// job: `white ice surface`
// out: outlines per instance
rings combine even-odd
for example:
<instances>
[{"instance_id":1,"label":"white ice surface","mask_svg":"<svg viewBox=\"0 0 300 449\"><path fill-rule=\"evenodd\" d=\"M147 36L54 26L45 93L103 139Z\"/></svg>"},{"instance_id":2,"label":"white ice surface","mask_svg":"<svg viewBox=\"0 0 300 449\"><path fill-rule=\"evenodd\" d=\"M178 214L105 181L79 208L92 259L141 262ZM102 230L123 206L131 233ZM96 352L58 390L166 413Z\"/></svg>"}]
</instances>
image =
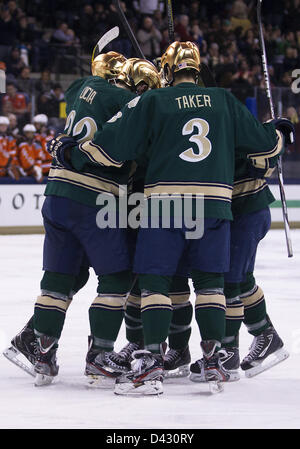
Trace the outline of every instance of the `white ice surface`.
<instances>
[{"instance_id":1,"label":"white ice surface","mask_svg":"<svg viewBox=\"0 0 300 449\"><path fill-rule=\"evenodd\" d=\"M225 385L225 391L219 395L209 396L205 385L191 383L186 379L165 382L164 393L161 397L142 398L122 397L115 396L111 391L89 390L86 386L83 374L89 329L88 318L88 307L95 297L96 278L93 272L88 283L75 299L69 310L58 353L60 371L56 384L47 387L37 388L33 386L33 379L0 355L0 428L29 428L33 429L48 428L56 429L61 428L75 429L94 428L118 429L159 428L191 429L200 428L300 428L300 251L300 230L292 230L294 257L287 259L284 231L271 231L260 245L257 258L256 277L265 293L270 317L290 353L289 359L253 379L246 379L242 372L240 382ZM0 348L1 352L9 344L10 340L23 326L32 314L35 299L39 292L39 284L42 273L41 268L43 236L39 235L23 236L0 236ZM199 333L194 321L190 344L193 360L199 357ZM246 354L252 338L243 327L241 334L240 343L242 357ZM126 340L123 326L115 349L120 348Z\"/></svg>"}]
</instances>

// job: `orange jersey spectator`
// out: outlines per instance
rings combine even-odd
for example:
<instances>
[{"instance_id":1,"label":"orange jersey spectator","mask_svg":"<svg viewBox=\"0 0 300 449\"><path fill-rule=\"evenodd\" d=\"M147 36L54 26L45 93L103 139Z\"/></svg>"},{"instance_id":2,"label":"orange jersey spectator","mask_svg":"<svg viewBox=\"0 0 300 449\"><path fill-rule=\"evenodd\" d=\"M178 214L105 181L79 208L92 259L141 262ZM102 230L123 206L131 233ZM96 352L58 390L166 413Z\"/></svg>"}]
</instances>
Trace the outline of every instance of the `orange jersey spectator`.
<instances>
[{"instance_id":1,"label":"orange jersey spectator","mask_svg":"<svg viewBox=\"0 0 300 449\"><path fill-rule=\"evenodd\" d=\"M12 83L7 83L6 91L8 92L3 96L2 101L2 109L4 114L13 113L19 115L27 113L30 111L30 104L28 101L27 97L24 93L18 92L14 84Z\"/></svg>"},{"instance_id":2,"label":"orange jersey spectator","mask_svg":"<svg viewBox=\"0 0 300 449\"><path fill-rule=\"evenodd\" d=\"M1 116L0 119L0 177L6 176L10 176L15 179L19 179L20 175L16 169L17 163L17 150L16 141L13 137L6 134L9 125L9 121L7 117Z\"/></svg>"},{"instance_id":3,"label":"orange jersey spectator","mask_svg":"<svg viewBox=\"0 0 300 449\"><path fill-rule=\"evenodd\" d=\"M48 119L47 115L43 114L39 114L33 117L33 121L35 128L36 126L37 132L34 139L41 143L42 147L42 169L43 175L48 175L52 162L52 156L48 153L46 145L48 141L52 140L54 136L54 132L50 131L47 127Z\"/></svg>"},{"instance_id":4,"label":"orange jersey spectator","mask_svg":"<svg viewBox=\"0 0 300 449\"><path fill-rule=\"evenodd\" d=\"M35 140L35 136L36 128L32 124L28 124L23 128L23 132L25 137L23 141L19 144L18 155L19 160L21 167L28 176L32 176L39 182L41 182L43 178L42 171L42 161L43 157L41 144Z\"/></svg>"}]
</instances>

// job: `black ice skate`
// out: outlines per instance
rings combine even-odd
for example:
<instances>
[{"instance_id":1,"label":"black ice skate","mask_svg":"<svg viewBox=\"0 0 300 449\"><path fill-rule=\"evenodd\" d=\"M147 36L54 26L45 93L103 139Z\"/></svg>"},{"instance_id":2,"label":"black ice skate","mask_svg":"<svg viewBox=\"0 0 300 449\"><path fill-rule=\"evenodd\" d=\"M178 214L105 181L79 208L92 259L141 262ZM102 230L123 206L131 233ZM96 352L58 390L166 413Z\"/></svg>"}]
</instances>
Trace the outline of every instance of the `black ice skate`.
<instances>
[{"instance_id":1,"label":"black ice skate","mask_svg":"<svg viewBox=\"0 0 300 449\"><path fill-rule=\"evenodd\" d=\"M37 344L37 340L33 329L29 325L29 323L27 323L20 333L15 336L11 341L11 346L4 350L3 355L9 360L31 376L35 377L36 374L34 370L34 366L36 362Z\"/></svg>"},{"instance_id":2,"label":"black ice skate","mask_svg":"<svg viewBox=\"0 0 300 449\"><path fill-rule=\"evenodd\" d=\"M116 380L114 393L120 395L158 395L163 393L163 379L164 375L163 358L161 354L154 354L145 350L138 350L133 353L132 371L117 378Z\"/></svg>"},{"instance_id":3,"label":"black ice skate","mask_svg":"<svg viewBox=\"0 0 300 449\"><path fill-rule=\"evenodd\" d=\"M143 349L143 343L136 343L130 342L124 346L118 353L112 352L110 358L111 356L111 360L118 364L122 365L127 363L127 364L132 362L133 358L132 356L133 352L139 350Z\"/></svg>"},{"instance_id":4,"label":"black ice skate","mask_svg":"<svg viewBox=\"0 0 300 449\"><path fill-rule=\"evenodd\" d=\"M226 349L222 348L219 352L220 363L224 369L228 372L229 376L228 382L240 380L240 376L238 371L240 366L239 347L227 347ZM190 366L191 375L190 376L190 380L197 382L206 382L204 371L204 363L203 359L198 360Z\"/></svg>"},{"instance_id":5,"label":"black ice skate","mask_svg":"<svg viewBox=\"0 0 300 449\"><path fill-rule=\"evenodd\" d=\"M223 387L222 383L230 381L230 374L223 366L221 360L221 356L220 351L216 352L216 342L211 340L201 342L201 346L203 353L203 358L197 361L190 366L191 375L190 376L190 380L194 382L208 382L211 393L216 393L222 391Z\"/></svg>"},{"instance_id":6,"label":"black ice skate","mask_svg":"<svg viewBox=\"0 0 300 449\"><path fill-rule=\"evenodd\" d=\"M118 357L118 354L112 351L107 351L96 348L93 347L93 338L89 336L89 349L86 358L86 362L85 375L88 379L88 386L96 388L111 388L115 383L116 378L123 374L128 372L131 368L130 362Z\"/></svg>"},{"instance_id":7,"label":"black ice skate","mask_svg":"<svg viewBox=\"0 0 300 449\"><path fill-rule=\"evenodd\" d=\"M190 373L189 365L191 361L190 351L188 346L185 348L180 350L170 349L169 350L164 357L164 362L165 378L170 378L187 377Z\"/></svg>"},{"instance_id":8,"label":"black ice skate","mask_svg":"<svg viewBox=\"0 0 300 449\"><path fill-rule=\"evenodd\" d=\"M42 334L37 337L38 344L37 349L36 363L34 368L36 375L35 385L40 386L49 385L53 380L55 376L57 376L59 368L56 362L57 343L57 339L54 337Z\"/></svg>"},{"instance_id":9,"label":"black ice skate","mask_svg":"<svg viewBox=\"0 0 300 449\"><path fill-rule=\"evenodd\" d=\"M245 371L246 377L253 377L271 368L289 357L289 353L282 347L284 346L283 342L272 325L271 325L259 335L255 337L249 349L249 353L243 360L241 364L241 369Z\"/></svg>"}]
</instances>

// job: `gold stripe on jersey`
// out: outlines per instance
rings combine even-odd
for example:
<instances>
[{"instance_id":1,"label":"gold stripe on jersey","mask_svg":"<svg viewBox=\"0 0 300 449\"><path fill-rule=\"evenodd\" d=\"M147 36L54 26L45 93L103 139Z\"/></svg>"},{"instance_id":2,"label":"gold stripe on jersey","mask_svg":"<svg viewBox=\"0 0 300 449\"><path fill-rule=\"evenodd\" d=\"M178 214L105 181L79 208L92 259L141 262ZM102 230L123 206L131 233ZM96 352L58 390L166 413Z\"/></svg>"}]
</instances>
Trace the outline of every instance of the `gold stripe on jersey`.
<instances>
[{"instance_id":1,"label":"gold stripe on jersey","mask_svg":"<svg viewBox=\"0 0 300 449\"><path fill-rule=\"evenodd\" d=\"M116 196L120 195L119 194L119 184L94 175L87 173L80 173L72 171L65 169L61 169L56 167L52 167L49 173L48 180L53 181L57 181L64 182L78 186L99 193L104 193L102 192L110 193Z\"/></svg>"},{"instance_id":2,"label":"gold stripe on jersey","mask_svg":"<svg viewBox=\"0 0 300 449\"><path fill-rule=\"evenodd\" d=\"M261 179L247 178L248 179L244 179L234 182L232 197L234 199L245 196L251 195L257 193L267 187L268 187L267 183L265 179Z\"/></svg>"},{"instance_id":3,"label":"gold stripe on jersey","mask_svg":"<svg viewBox=\"0 0 300 449\"><path fill-rule=\"evenodd\" d=\"M263 152L251 154L248 154L248 158L250 158L253 165L258 168L269 169L269 161L268 159L277 155L280 153L283 147L283 138L281 133L277 130L276 129L277 136L278 138L276 146L271 150Z\"/></svg>"},{"instance_id":4,"label":"gold stripe on jersey","mask_svg":"<svg viewBox=\"0 0 300 449\"><path fill-rule=\"evenodd\" d=\"M179 182L175 183L167 182L159 182L155 184L149 184L145 185L145 194L147 198L151 197L167 195L171 195L178 196L182 195L194 197L204 197L205 199L220 200L224 201L231 202L232 192L232 186L224 184L213 183L185 182Z\"/></svg>"},{"instance_id":5,"label":"gold stripe on jersey","mask_svg":"<svg viewBox=\"0 0 300 449\"><path fill-rule=\"evenodd\" d=\"M87 141L79 145L79 149L91 160L91 162L106 166L122 167L123 163L124 162L117 161L115 160L111 157L98 145L97 145L91 141Z\"/></svg>"}]
</instances>

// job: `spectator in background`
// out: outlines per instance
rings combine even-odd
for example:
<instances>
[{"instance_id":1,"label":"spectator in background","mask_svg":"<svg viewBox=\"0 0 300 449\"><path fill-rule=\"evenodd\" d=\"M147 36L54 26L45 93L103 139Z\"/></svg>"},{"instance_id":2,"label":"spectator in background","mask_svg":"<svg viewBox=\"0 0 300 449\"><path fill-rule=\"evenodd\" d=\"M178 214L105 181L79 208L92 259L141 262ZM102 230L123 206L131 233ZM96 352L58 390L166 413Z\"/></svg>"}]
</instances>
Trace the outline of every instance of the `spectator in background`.
<instances>
[{"instance_id":1,"label":"spectator in background","mask_svg":"<svg viewBox=\"0 0 300 449\"><path fill-rule=\"evenodd\" d=\"M30 23L27 16L23 14L19 19L17 27L17 38L20 43L26 45L26 46L30 50L32 45L38 34L38 32L35 27L34 23Z\"/></svg>"},{"instance_id":2,"label":"spectator in background","mask_svg":"<svg viewBox=\"0 0 300 449\"><path fill-rule=\"evenodd\" d=\"M10 135L8 131L9 121L6 116L0 116L0 177L10 176L14 179L19 180L20 176L19 170L17 168L17 162L16 155L17 151L16 142L15 138Z\"/></svg>"},{"instance_id":3,"label":"spectator in background","mask_svg":"<svg viewBox=\"0 0 300 449\"><path fill-rule=\"evenodd\" d=\"M233 4L231 14L231 18L230 18L232 29L234 30L240 27L242 28L242 34L244 34L248 29L252 28L252 24L248 17L248 8L246 4L243 0L236 0Z\"/></svg>"},{"instance_id":4,"label":"spectator in background","mask_svg":"<svg viewBox=\"0 0 300 449\"><path fill-rule=\"evenodd\" d=\"M19 8L16 1L14 0L9 0L7 4L7 7L9 11L11 16L15 21L19 20L24 13L21 8Z\"/></svg>"},{"instance_id":5,"label":"spectator in background","mask_svg":"<svg viewBox=\"0 0 300 449\"><path fill-rule=\"evenodd\" d=\"M17 117L19 127L22 126L25 122L30 120L30 116L31 104L28 97L25 93L17 91L17 86L13 83L7 83L6 90L6 94L2 98L2 111L4 115L8 115L10 113L14 113Z\"/></svg>"},{"instance_id":6,"label":"spectator in background","mask_svg":"<svg viewBox=\"0 0 300 449\"><path fill-rule=\"evenodd\" d=\"M209 68L213 69L220 64L221 64L222 60L219 51L219 45L216 43L212 43L209 48L208 57Z\"/></svg>"},{"instance_id":7,"label":"spectator in background","mask_svg":"<svg viewBox=\"0 0 300 449\"><path fill-rule=\"evenodd\" d=\"M160 32L167 27L167 22L166 18L163 18L162 10L158 9L154 11L152 19L153 19L153 23L154 25Z\"/></svg>"},{"instance_id":8,"label":"spectator in background","mask_svg":"<svg viewBox=\"0 0 300 449\"><path fill-rule=\"evenodd\" d=\"M7 69L7 74L11 74L12 75L16 78L19 76L22 70L25 66L24 60L21 58L20 49L17 47L13 47L9 55L5 60L6 65Z\"/></svg>"},{"instance_id":9,"label":"spectator in background","mask_svg":"<svg viewBox=\"0 0 300 449\"><path fill-rule=\"evenodd\" d=\"M15 21L12 17L8 8L2 6L0 13L0 60L5 59L9 54L13 46L16 42L16 34L17 26Z\"/></svg>"},{"instance_id":10,"label":"spectator in background","mask_svg":"<svg viewBox=\"0 0 300 449\"><path fill-rule=\"evenodd\" d=\"M49 69L44 69L41 73L40 79L38 79L35 83L35 89L37 92L37 94L40 94L44 92L50 92L53 87L53 83L51 79L51 73Z\"/></svg>"},{"instance_id":11,"label":"spectator in background","mask_svg":"<svg viewBox=\"0 0 300 449\"><path fill-rule=\"evenodd\" d=\"M60 84L56 82L50 92L46 92L41 94L38 100L38 114L45 114L49 119L49 125L53 126L58 129L61 125L61 119L59 119L60 115L60 103L64 100L64 96L62 88Z\"/></svg>"},{"instance_id":12,"label":"spectator in background","mask_svg":"<svg viewBox=\"0 0 300 449\"><path fill-rule=\"evenodd\" d=\"M52 34L50 31L47 31L39 38L35 40L33 45L32 52L32 67L34 72L39 72L37 71L44 70L53 60L53 52L50 45Z\"/></svg>"},{"instance_id":13,"label":"spectator in background","mask_svg":"<svg viewBox=\"0 0 300 449\"><path fill-rule=\"evenodd\" d=\"M134 0L133 3L134 8L142 15L145 15L152 16L156 10L160 9L163 13L164 9L164 1L158 0Z\"/></svg>"},{"instance_id":14,"label":"spectator in background","mask_svg":"<svg viewBox=\"0 0 300 449\"><path fill-rule=\"evenodd\" d=\"M86 51L89 51L91 46L90 42L97 41L97 35L95 36L96 25L94 11L93 7L89 4L84 5L82 13L80 15L80 20L79 31L82 45Z\"/></svg>"},{"instance_id":15,"label":"spectator in background","mask_svg":"<svg viewBox=\"0 0 300 449\"><path fill-rule=\"evenodd\" d=\"M283 62L283 68L284 72L291 71L300 67L300 63L298 55L298 49L295 47L289 47L286 49L285 56Z\"/></svg>"},{"instance_id":16,"label":"spectator in background","mask_svg":"<svg viewBox=\"0 0 300 449\"><path fill-rule=\"evenodd\" d=\"M197 20L197 22L200 18L200 13L199 6L200 8L199 1L195 0L197 1L192 1L190 4L188 15L189 15L190 22L194 20Z\"/></svg>"},{"instance_id":17,"label":"spectator in background","mask_svg":"<svg viewBox=\"0 0 300 449\"><path fill-rule=\"evenodd\" d=\"M175 32L176 32L178 36L180 41L192 41L193 37L190 33L189 23L189 19L188 15L180 15L179 18L178 22L175 26Z\"/></svg>"},{"instance_id":18,"label":"spectator in background","mask_svg":"<svg viewBox=\"0 0 300 449\"><path fill-rule=\"evenodd\" d=\"M163 54L169 45L169 33L168 28L166 28L161 31L162 38L160 42L160 53Z\"/></svg>"},{"instance_id":19,"label":"spectator in background","mask_svg":"<svg viewBox=\"0 0 300 449\"><path fill-rule=\"evenodd\" d=\"M61 23L57 28L52 35L52 39L54 43L65 44L66 44L73 40L72 36L68 33L68 28L69 30L67 23Z\"/></svg>"},{"instance_id":20,"label":"spectator in background","mask_svg":"<svg viewBox=\"0 0 300 449\"><path fill-rule=\"evenodd\" d=\"M191 33L193 42L198 46L200 50L200 55L201 53L201 51L203 39L203 33L198 24L194 24L191 29Z\"/></svg>"},{"instance_id":21,"label":"spectator in background","mask_svg":"<svg viewBox=\"0 0 300 449\"><path fill-rule=\"evenodd\" d=\"M35 81L31 78L31 72L29 67L24 67L21 72L19 77L17 79L17 83L18 87L21 92L25 92L26 94L30 95L33 93Z\"/></svg>"},{"instance_id":22,"label":"spectator in background","mask_svg":"<svg viewBox=\"0 0 300 449\"><path fill-rule=\"evenodd\" d=\"M15 114L11 113L9 113L7 117L8 117L9 123L8 130L8 134L12 136L17 139L19 139L20 135L20 130L18 126L17 120L17 116Z\"/></svg>"},{"instance_id":23,"label":"spectator in background","mask_svg":"<svg viewBox=\"0 0 300 449\"><path fill-rule=\"evenodd\" d=\"M138 30L137 35L137 39L145 56L149 59L153 59L160 56L160 44L162 40L162 36L160 31L153 25L153 21L151 17L147 16L142 19L142 27Z\"/></svg>"},{"instance_id":24,"label":"spectator in background","mask_svg":"<svg viewBox=\"0 0 300 449\"><path fill-rule=\"evenodd\" d=\"M21 168L25 175L26 176L33 176L37 182L42 182L43 178L42 169L41 164L42 166L41 144L35 140L36 127L28 122L23 128L23 133L22 140L19 144L18 149L18 154Z\"/></svg>"}]
</instances>

